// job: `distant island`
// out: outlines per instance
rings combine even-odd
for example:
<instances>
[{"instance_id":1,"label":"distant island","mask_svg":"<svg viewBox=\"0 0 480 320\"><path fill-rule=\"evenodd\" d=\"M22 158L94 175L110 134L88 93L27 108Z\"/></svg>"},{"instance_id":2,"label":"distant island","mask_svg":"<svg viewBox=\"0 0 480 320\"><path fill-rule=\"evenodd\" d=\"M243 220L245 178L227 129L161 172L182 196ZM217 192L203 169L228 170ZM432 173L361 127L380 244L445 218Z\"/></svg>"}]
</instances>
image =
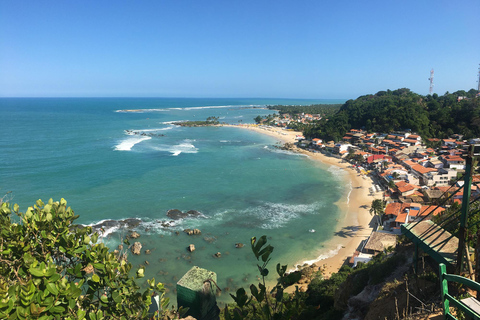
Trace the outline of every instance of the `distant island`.
<instances>
[{"instance_id":1,"label":"distant island","mask_svg":"<svg viewBox=\"0 0 480 320\"><path fill-rule=\"evenodd\" d=\"M220 124L219 119L219 117L211 116L212 117L208 117L205 121L186 121L172 122L173 126L174 125L185 127L195 127L210 126L214 126Z\"/></svg>"}]
</instances>

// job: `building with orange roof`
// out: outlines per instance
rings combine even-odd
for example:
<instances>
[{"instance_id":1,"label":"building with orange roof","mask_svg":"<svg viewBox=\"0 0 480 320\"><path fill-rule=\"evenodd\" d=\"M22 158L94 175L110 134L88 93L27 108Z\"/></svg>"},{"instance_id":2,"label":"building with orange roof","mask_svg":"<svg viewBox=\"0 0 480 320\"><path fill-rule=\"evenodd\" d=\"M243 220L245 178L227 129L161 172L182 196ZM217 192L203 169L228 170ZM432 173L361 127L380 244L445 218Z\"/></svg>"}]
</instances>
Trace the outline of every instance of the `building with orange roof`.
<instances>
[{"instance_id":1,"label":"building with orange roof","mask_svg":"<svg viewBox=\"0 0 480 320\"><path fill-rule=\"evenodd\" d=\"M444 155L439 158L444 164L445 167L460 170L464 170L466 166L466 164L465 159L457 155Z\"/></svg>"}]
</instances>

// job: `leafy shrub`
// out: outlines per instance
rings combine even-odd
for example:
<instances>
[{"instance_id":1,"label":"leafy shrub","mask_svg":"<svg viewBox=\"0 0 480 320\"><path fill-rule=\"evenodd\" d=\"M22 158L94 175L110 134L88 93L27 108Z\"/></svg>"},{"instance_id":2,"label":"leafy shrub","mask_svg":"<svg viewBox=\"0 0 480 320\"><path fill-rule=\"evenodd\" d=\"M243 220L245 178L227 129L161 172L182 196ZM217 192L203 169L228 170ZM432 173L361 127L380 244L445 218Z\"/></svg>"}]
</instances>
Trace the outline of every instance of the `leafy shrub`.
<instances>
[{"instance_id":1,"label":"leafy shrub","mask_svg":"<svg viewBox=\"0 0 480 320\"><path fill-rule=\"evenodd\" d=\"M152 295L155 291L160 292L161 308L167 308L168 299L163 298L165 290L162 284L156 284L154 279L146 281L149 286L145 291L141 292L133 277L128 276L133 266L114 254L102 243L98 243L98 233L92 233L91 227L74 227L73 222L77 217L64 199L57 203L50 199L47 204L39 200L24 213L19 212L19 206L2 203L0 209L0 319L88 319L92 320L111 319L146 319ZM12 222L11 216L14 212L19 217L20 223ZM144 268L136 271L136 278L144 277Z\"/></svg>"}]
</instances>

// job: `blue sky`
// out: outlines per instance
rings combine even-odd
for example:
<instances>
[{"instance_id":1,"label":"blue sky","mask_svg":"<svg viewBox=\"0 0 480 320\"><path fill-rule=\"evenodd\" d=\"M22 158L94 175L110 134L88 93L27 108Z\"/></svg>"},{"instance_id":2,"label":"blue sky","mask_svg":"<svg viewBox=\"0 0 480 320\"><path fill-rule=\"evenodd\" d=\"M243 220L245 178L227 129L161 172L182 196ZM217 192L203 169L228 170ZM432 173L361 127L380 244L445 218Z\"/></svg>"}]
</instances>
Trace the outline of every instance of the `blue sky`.
<instances>
[{"instance_id":1,"label":"blue sky","mask_svg":"<svg viewBox=\"0 0 480 320\"><path fill-rule=\"evenodd\" d=\"M1 0L0 5L0 96L16 96L37 97L50 96L99 97L103 96L194 97L352 98L382 90L406 87L420 94L428 94L430 69L435 69L435 93L476 88L480 58L480 0L443 1L415 0L393 1L295 0L261 1L191 0L97 1Z\"/></svg>"}]
</instances>

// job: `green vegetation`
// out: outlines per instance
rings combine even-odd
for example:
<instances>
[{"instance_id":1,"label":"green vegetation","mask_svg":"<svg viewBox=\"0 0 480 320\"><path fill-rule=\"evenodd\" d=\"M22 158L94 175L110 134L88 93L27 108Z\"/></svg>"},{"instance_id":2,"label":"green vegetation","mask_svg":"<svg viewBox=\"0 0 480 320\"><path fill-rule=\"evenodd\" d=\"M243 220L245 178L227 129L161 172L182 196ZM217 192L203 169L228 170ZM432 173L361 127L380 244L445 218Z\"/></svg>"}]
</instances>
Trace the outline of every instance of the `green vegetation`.
<instances>
[{"instance_id":1,"label":"green vegetation","mask_svg":"<svg viewBox=\"0 0 480 320\"><path fill-rule=\"evenodd\" d=\"M442 213L432 217L432 221L451 233L457 236L459 232L460 224L459 224L461 213L461 205L455 202L444 211ZM469 211L467 218L467 242L470 247L475 248L477 245L477 236L480 229L480 215L478 214L480 211L480 203L476 201L470 204Z\"/></svg>"},{"instance_id":2,"label":"green vegetation","mask_svg":"<svg viewBox=\"0 0 480 320\"><path fill-rule=\"evenodd\" d=\"M261 258L262 264L257 266L262 280L258 285L252 284L250 287L250 297L242 287L236 291L236 295L231 295L236 303L229 309L227 305L224 311L224 316L226 320L257 319L304 319L301 315L305 309L304 299L299 291L291 295L284 294L284 290L287 285L295 282L300 279L300 274L296 273L286 274L287 265L282 266L277 263L276 270L279 277L276 286L271 290L267 292L265 280L269 273L267 266L270 259L270 255L273 251L274 247L267 245L267 240L266 236L262 236L257 242L256 236L251 239L251 248L258 262Z\"/></svg>"},{"instance_id":3,"label":"green vegetation","mask_svg":"<svg viewBox=\"0 0 480 320\"><path fill-rule=\"evenodd\" d=\"M372 201L371 207L369 211L370 213L371 214L377 217L377 222L380 227L382 225L381 221L381 217L385 212L384 213L386 202L380 199L376 199Z\"/></svg>"},{"instance_id":4,"label":"green vegetation","mask_svg":"<svg viewBox=\"0 0 480 320\"><path fill-rule=\"evenodd\" d=\"M176 122L172 123L175 125L187 127L207 126L217 125L221 122L219 122L219 117L211 116L204 121L192 121Z\"/></svg>"},{"instance_id":5,"label":"green vegetation","mask_svg":"<svg viewBox=\"0 0 480 320\"><path fill-rule=\"evenodd\" d=\"M164 298L165 289L161 283L156 284L154 279L147 280L148 288L142 292L133 277L129 276L132 266L126 260L113 253L102 243L97 243L98 233L92 233L91 227L80 227L73 224L74 220L78 218L64 200L55 203L51 198L46 204L39 200L24 213L19 212L18 204L12 206L7 202L1 203L0 214L0 319L88 319L92 320L109 319L146 319L153 292L160 293L161 308L167 309L168 299ZM136 271L136 278L142 278L145 270L141 268ZM11 214L17 214L19 223L12 221Z\"/></svg>"},{"instance_id":6,"label":"green vegetation","mask_svg":"<svg viewBox=\"0 0 480 320\"><path fill-rule=\"evenodd\" d=\"M451 94L447 93L441 97L436 94L426 96L422 96L412 92L406 88L389 91L381 91L374 94L366 95L346 102L335 115L328 120L323 119L311 126L305 127L304 134L307 138L321 138L325 140L341 140L345 133L352 128L363 128L370 132L390 132L407 129L417 132L425 138L435 137L444 138L454 133L462 134L467 138L480 136L480 98L476 97L477 91L473 89L467 92L459 91Z\"/></svg>"},{"instance_id":7,"label":"green vegetation","mask_svg":"<svg viewBox=\"0 0 480 320\"><path fill-rule=\"evenodd\" d=\"M365 264L359 263L355 269L348 266L343 266L338 273L334 273L329 279L323 279L321 275L313 279L309 285L307 292L306 305L314 308L309 309L305 319L315 319L319 320L336 319L342 319L346 306L346 302L349 297L359 294L367 285L375 285L384 282L388 276L390 276L395 269L406 261L405 255L395 253L392 257L388 257L383 254L378 254L369 262Z\"/></svg>"},{"instance_id":8,"label":"green vegetation","mask_svg":"<svg viewBox=\"0 0 480 320\"><path fill-rule=\"evenodd\" d=\"M225 320L234 319L313 319L321 320L342 319L347 307L347 302L349 298L360 293L367 285L377 285L383 282L400 266L406 261L405 255L396 253L389 257L382 253L377 255L369 262L365 264L360 263L355 269L348 266L343 266L338 273L334 273L329 279L323 279L321 272L316 273L310 283L307 292L301 292L297 289L295 293L288 295L283 293L286 284L298 281L300 277L300 272L294 272L290 274L285 274L286 266L277 265L277 273L279 277L276 286L268 292L265 285L265 278L269 273L267 266L274 248L266 243L266 236L262 236L258 241L252 237L252 249L257 259L262 259L263 265L257 265L263 281L257 285L251 284L249 294L242 288L238 289L235 295L231 295L235 303L225 308L224 313Z\"/></svg>"},{"instance_id":9,"label":"green vegetation","mask_svg":"<svg viewBox=\"0 0 480 320\"><path fill-rule=\"evenodd\" d=\"M267 108L271 110L277 110L280 115L286 114L293 115L291 116L297 115L301 113L312 114L319 114L323 117L328 117L334 115L339 110L342 105L340 104L313 104L311 105L268 105Z\"/></svg>"}]
</instances>

